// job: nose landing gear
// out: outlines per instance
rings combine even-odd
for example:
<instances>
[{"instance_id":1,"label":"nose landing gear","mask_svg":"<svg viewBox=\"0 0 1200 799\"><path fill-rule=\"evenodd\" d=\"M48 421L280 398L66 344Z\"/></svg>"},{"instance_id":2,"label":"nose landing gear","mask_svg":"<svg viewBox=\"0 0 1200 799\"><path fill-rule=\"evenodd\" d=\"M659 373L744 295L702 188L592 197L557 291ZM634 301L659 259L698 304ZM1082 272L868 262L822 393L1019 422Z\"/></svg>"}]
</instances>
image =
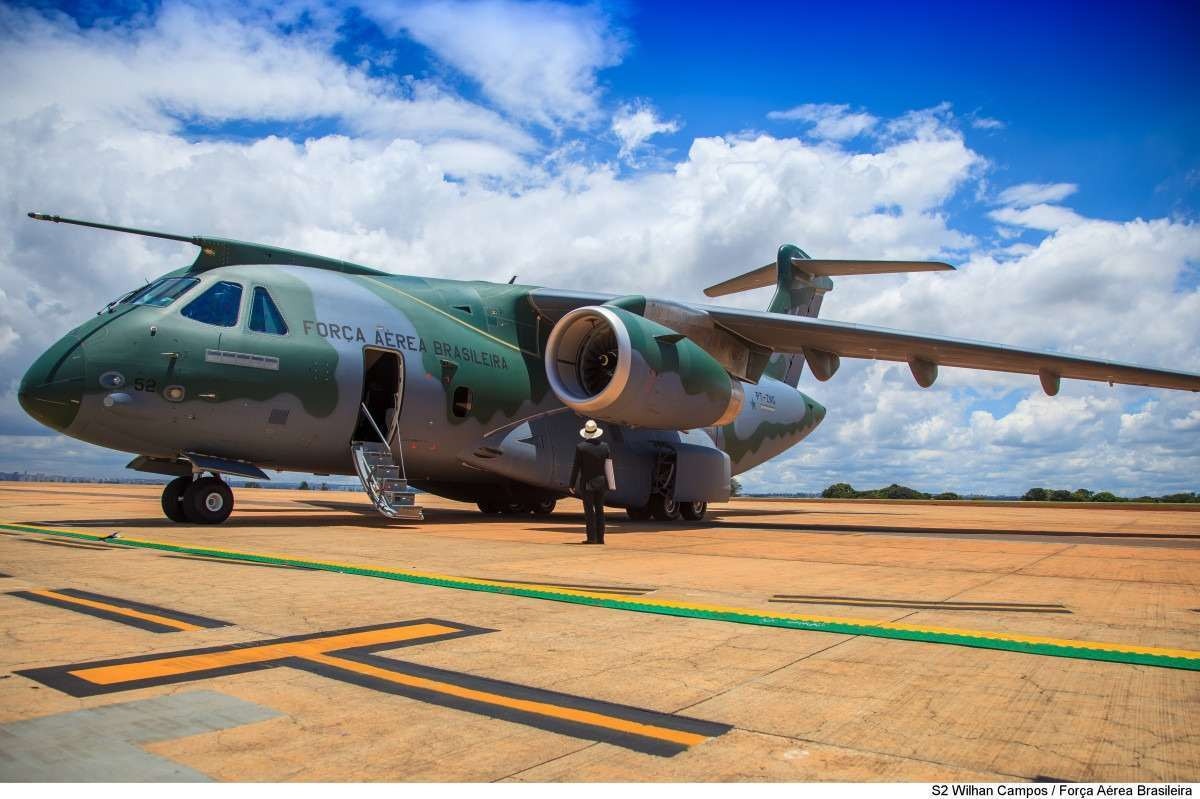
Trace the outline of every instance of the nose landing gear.
<instances>
[{"instance_id":1,"label":"nose landing gear","mask_svg":"<svg viewBox=\"0 0 1200 799\"><path fill-rule=\"evenodd\" d=\"M176 522L187 522L207 524L218 524L226 520L232 511L234 503L232 492L228 485L218 477L213 476L194 479L188 476L175 479L165 486L162 496L162 509L169 520Z\"/></svg>"}]
</instances>

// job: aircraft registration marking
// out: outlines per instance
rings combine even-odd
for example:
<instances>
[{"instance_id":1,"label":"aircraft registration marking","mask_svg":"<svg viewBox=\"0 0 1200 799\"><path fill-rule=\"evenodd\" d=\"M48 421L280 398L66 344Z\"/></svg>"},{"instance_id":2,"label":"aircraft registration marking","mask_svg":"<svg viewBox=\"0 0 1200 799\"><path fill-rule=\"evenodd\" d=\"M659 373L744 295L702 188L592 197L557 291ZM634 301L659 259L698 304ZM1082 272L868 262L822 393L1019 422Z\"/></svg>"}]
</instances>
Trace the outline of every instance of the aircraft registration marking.
<instances>
[{"instance_id":1,"label":"aircraft registration marking","mask_svg":"<svg viewBox=\"0 0 1200 799\"><path fill-rule=\"evenodd\" d=\"M347 564L302 559L289 556L223 550L158 541L123 538L109 542L114 545L145 548L245 561L273 563L451 588L491 592L638 612L708 619L738 623L996 649L1049 656L1088 659L1200 671L1200 651L1173 648L1024 635L1015 633L928 626L850 617L809 616L758 609L688 603L658 599L632 598L532 583L507 582L357 564ZM22 532L40 532L95 541L102 535L25 525L0 524L1 527Z\"/></svg>"}]
</instances>

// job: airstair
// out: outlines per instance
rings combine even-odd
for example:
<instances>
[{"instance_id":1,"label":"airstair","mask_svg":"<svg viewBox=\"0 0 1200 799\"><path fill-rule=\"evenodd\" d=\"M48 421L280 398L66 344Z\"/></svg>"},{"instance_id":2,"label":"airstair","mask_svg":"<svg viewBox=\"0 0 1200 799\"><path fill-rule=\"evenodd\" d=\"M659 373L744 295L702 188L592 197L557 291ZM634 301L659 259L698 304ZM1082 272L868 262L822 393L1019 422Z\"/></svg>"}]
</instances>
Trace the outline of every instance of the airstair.
<instances>
[{"instance_id":1,"label":"airstair","mask_svg":"<svg viewBox=\"0 0 1200 799\"><path fill-rule=\"evenodd\" d=\"M390 518L410 520L423 520L423 511L416 503L416 492L408 486L401 451L399 465L395 460L392 449L364 404L362 411L379 437L380 442L364 441L351 441L351 453L356 472L366 492L381 513Z\"/></svg>"}]
</instances>

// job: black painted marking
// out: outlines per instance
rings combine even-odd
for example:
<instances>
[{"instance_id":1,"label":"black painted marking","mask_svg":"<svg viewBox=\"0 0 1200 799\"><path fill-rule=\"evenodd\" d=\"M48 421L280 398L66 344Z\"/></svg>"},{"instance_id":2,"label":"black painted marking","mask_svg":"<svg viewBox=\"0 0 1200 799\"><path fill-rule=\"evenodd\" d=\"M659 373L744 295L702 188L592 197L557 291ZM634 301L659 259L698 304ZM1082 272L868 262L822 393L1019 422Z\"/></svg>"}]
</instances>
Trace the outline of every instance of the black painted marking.
<instances>
[{"instance_id":1,"label":"black painted marking","mask_svg":"<svg viewBox=\"0 0 1200 799\"><path fill-rule=\"evenodd\" d=\"M53 589L58 593L68 596L100 602L164 617L209 629L231 626L233 623L153 605L116 597L109 596L71 588Z\"/></svg>"},{"instance_id":2,"label":"black painted marking","mask_svg":"<svg viewBox=\"0 0 1200 799\"><path fill-rule=\"evenodd\" d=\"M9 578L12 576L6 573L0 573L0 578Z\"/></svg>"},{"instance_id":3,"label":"black painted marking","mask_svg":"<svg viewBox=\"0 0 1200 799\"><path fill-rule=\"evenodd\" d=\"M199 648L123 658L87 662L61 666L17 671L17 673L75 697L85 697L164 685L175 684L223 676L263 670L285 665L301 668L307 667L295 656L286 656L276 659L210 669L178 675L129 681L118 684L100 685L76 677L72 672L92 668L146 662L176 657L217 653L272 644L281 644L306 641L340 635L427 623L431 623L454 627L456 631L413 641L403 641L382 644L371 649L389 649L450 639L496 631L427 618L397 623L387 623L229 645Z\"/></svg>"},{"instance_id":4,"label":"black painted marking","mask_svg":"<svg viewBox=\"0 0 1200 799\"><path fill-rule=\"evenodd\" d=\"M515 699L538 702L591 712L638 723L663 727L710 737L719 737L733 728L729 725L607 702L395 660L370 654L370 648L357 648L330 654L340 658L411 676L434 680ZM311 671L353 683L443 706L522 724L573 737L610 743L644 753L670 757L688 749L686 745L657 738L497 705L387 681L321 664L312 664Z\"/></svg>"},{"instance_id":5,"label":"black painted marking","mask_svg":"<svg viewBox=\"0 0 1200 799\"><path fill-rule=\"evenodd\" d=\"M1043 543L1056 538L1075 539L1084 538L1109 539L1117 541L1124 545L1137 545L1141 543L1166 543L1200 539L1200 534L1184 533L1138 533L1072 530L1072 531L970 528L902 527L897 526L780 522L774 523L712 520L708 525L715 528L756 529L837 534L846 533L858 533L914 537L935 537L1026 541L1032 543ZM729 511L719 511L723 516Z\"/></svg>"},{"instance_id":6,"label":"black painted marking","mask_svg":"<svg viewBox=\"0 0 1200 799\"><path fill-rule=\"evenodd\" d=\"M259 567L290 570L309 571L315 571L314 569L282 564L275 564L240 561L225 559L173 554L165 554L161 557L225 565Z\"/></svg>"},{"instance_id":7,"label":"black painted marking","mask_svg":"<svg viewBox=\"0 0 1200 799\"><path fill-rule=\"evenodd\" d=\"M23 591L9 592L9 595L111 621L156 633L166 633L179 632L177 628L99 608L90 607L67 601Z\"/></svg>"},{"instance_id":8,"label":"black painted marking","mask_svg":"<svg viewBox=\"0 0 1200 799\"><path fill-rule=\"evenodd\" d=\"M13 591L8 595L115 622L156 633L170 633L181 632L180 628L102 608L98 608L28 591ZM206 628L215 628L231 626L229 622L217 620L114 597L66 588L67 589L49 589L68 597L84 599L151 614Z\"/></svg>"},{"instance_id":9,"label":"black painted marking","mask_svg":"<svg viewBox=\"0 0 1200 799\"><path fill-rule=\"evenodd\" d=\"M32 543L60 547L95 551L99 550L104 551L120 551L112 547L72 541L70 542L57 540L35 539L26 538L21 540Z\"/></svg>"},{"instance_id":10,"label":"black painted marking","mask_svg":"<svg viewBox=\"0 0 1200 799\"><path fill-rule=\"evenodd\" d=\"M480 580L493 582L522 584L527 585L544 586L602 593L633 595L638 596L656 591L656 588L617 586L604 586L584 584L573 584L546 582L539 580L519 580L491 577L465 577L464 579Z\"/></svg>"},{"instance_id":11,"label":"black painted marking","mask_svg":"<svg viewBox=\"0 0 1200 799\"><path fill-rule=\"evenodd\" d=\"M898 602L903 601L918 604L940 605L947 604L973 606L998 606L1044 608L1048 607L1061 608L1066 606L1056 603L1026 603L995 601L933 600L903 600L891 598L860 597L836 595L813 595L775 594L777 598L800 599L824 599L871 602L878 601Z\"/></svg>"},{"instance_id":12,"label":"black painted marking","mask_svg":"<svg viewBox=\"0 0 1200 799\"><path fill-rule=\"evenodd\" d=\"M769 602L807 604L822 604L855 607L877 607L963 611L988 611L1050 613L1071 614L1071 611L1061 604L1034 603L984 602L952 601L927 601L835 596L778 594L771 598Z\"/></svg>"},{"instance_id":13,"label":"black painted marking","mask_svg":"<svg viewBox=\"0 0 1200 799\"><path fill-rule=\"evenodd\" d=\"M419 701L531 726L581 739L605 742L646 753L668 757L688 749L686 745L663 739L553 716L441 692L435 689L401 684L332 664L294 656L112 684L95 684L75 675L89 669L224 652L255 647L296 642L427 623L455 628L449 632L406 641L386 641L375 644L324 652L325 660L334 659L367 665L377 669L513 699L536 702L593 713L640 724L647 724L708 737L718 737L733 728L729 725L596 700L468 674L439 669L380 656L374 653L496 631L432 618L425 618L252 642L17 671L20 675L75 697L86 697L283 667L294 668L374 690L404 696Z\"/></svg>"}]
</instances>

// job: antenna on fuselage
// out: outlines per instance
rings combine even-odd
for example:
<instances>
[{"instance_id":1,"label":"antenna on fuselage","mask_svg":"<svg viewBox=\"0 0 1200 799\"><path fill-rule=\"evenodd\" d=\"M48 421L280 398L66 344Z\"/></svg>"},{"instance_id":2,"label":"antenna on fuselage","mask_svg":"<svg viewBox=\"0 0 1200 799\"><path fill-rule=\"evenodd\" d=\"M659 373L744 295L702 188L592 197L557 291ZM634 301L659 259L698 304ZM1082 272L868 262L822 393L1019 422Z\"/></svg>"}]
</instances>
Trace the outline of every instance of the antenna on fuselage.
<instances>
[{"instance_id":1,"label":"antenna on fuselage","mask_svg":"<svg viewBox=\"0 0 1200 799\"><path fill-rule=\"evenodd\" d=\"M180 241L202 247L202 239L197 236L189 236L106 224L32 212L27 215L34 220L71 224L164 239Z\"/></svg>"},{"instance_id":2,"label":"antenna on fuselage","mask_svg":"<svg viewBox=\"0 0 1200 799\"><path fill-rule=\"evenodd\" d=\"M345 261L268 245L221 238L183 235L107 224L38 213L29 212L28 216L35 220L69 224L188 243L201 248L200 254L188 270L188 274L196 274L220 267L248 264L253 265L280 264L310 267L348 274L376 277L390 277L389 273Z\"/></svg>"},{"instance_id":3,"label":"antenna on fuselage","mask_svg":"<svg viewBox=\"0 0 1200 799\"><path fill-rule=\"evenodd\" d=\"M514 284L516 279L517 279L518 275L514 274L507 283L510 285Z\"/></svg>"}]
</instances>

